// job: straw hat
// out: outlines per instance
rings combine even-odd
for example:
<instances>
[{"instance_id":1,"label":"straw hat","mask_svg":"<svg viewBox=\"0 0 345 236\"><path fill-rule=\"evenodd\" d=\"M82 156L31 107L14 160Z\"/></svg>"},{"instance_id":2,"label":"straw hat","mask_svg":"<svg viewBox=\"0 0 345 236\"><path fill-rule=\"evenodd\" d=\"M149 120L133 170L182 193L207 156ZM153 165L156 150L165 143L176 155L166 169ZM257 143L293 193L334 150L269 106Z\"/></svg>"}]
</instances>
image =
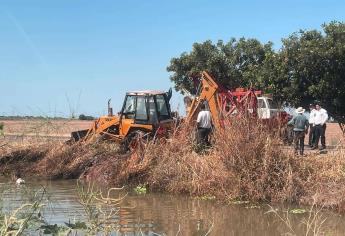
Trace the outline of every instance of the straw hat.
<instances>
[{"instance_id":1,"label":"straw hat","mask_svg":"<svg viewBox=\"0 0 345 236\"><path fill-rule=\"evenodd\" d=\"M305 109L301 108L303 107L299 107L296 109L296 113L301 114L305 112Z\"/></svg>"}]
</instances>

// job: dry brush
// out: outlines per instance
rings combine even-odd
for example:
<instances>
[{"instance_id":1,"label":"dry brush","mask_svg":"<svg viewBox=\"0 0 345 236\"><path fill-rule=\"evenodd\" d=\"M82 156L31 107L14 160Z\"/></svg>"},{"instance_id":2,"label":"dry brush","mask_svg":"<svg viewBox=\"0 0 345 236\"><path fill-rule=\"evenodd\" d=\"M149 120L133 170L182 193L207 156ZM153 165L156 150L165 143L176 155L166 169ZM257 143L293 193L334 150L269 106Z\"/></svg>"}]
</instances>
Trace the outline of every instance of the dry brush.
<instances>
[{"instance_id":1,"label":"dry brush","mask_svg":"<svg viewBox=\"0 0 345 236\"><path fill-rule=\"evenodd\" d=\"M119 145L112 143L105 143L75 144L68 146L62 143L26 144L0 150L0 170L4 173L9 175L19 169L26 175L34 175L49 178L79 178L92 181L97 181L115 186L132 185L145 185L153 191L159 191L196 196L211 196L223 201L247 200L265 202L288 202L308 204L313 203L316 195L316 204L345 211L345 187L345 153L341 149L325 155L309 154L303 157L293 155L292 151L281 143L280 139L264 125L245 119L229 123L224 130L214 132L212 136L212 147L202 152L195 146L194 133L194 128L184 125L177 127L169 139L157 140L144 144L135 152L131 154L120 153Z\"/></svg>"}]
</instances>

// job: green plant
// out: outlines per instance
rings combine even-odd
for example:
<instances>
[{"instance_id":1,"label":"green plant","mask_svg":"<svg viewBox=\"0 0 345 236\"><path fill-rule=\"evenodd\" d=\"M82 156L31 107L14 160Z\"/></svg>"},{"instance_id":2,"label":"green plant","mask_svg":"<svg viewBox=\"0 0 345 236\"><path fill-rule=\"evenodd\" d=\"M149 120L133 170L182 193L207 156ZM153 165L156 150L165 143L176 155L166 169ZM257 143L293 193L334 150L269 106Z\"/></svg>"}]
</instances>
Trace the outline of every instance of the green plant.
<instances>
[{"instance_id":1,"label":"green plant","mask_svg":"<svg viewBox=\"0 0 345 236\"><path fill-rule=\"evenodd\" d=\"M112 232L116 232L118 229L117 215L119 210L119 206L122 201L126 196L127 194L117 197L112 197L112 193L117 192L124 188L112 188L108 189L107 193L104 197L101 190L96 188L93 183L89 183L86 185L78 184L77 190L79 198L79 202L82 206L84 210L86 218L85 224L80 223L80 222L70 226L76 227L80 230L85 230L88 234L96 235L100 233L103 235L108 235Z\"/></svg>"},{"instance_id":2,"label":"green plant","mask_svg":"<svg viewBox=\"0 0 345 236\"><path fill-rule=\"evenodd\" d=\"M56 235L69 235L70 231L71 233L71 228L63 226L60 226L56 224L52 225L48 224L42 224L39 229L43 230L43 234Z\"/></svg>"},{"instance_id":3,"label":"green plant","mask_svg":"<svg viewBox=\"0 0 345 236\"><path fill-rule=\"evenodd\" d=\"M4 127L4 123L1 122L0 125L0 135L3 136L4 134L4 129L3 131Z\"/></svg>"},{"instance_id":4,"label":"green plant","mask_svg":"<svg viewBox=\"0 0 345 236\"><path fill-rule=\"evenodd\" d=\"M322 207L316 207L315 202L314 198L314 203L309 210L301 209L297 209L287 210L280 213L279 210L269 206L271 209L264 214L273 213L282 223L283 221L289 232L286 234L296 236L301 234L292 226L291 219L291 214L306 214L306 216L302 218L300 222L302 226L303 235L307 236L311 236L324 235L324 224L327 218L323 216L322 211Z\"/></svg>"},{"instance_id":5,"label":"green plant","mask_svg":"<svg viewBox=\"0 0 345 236\"><path fill-rule=\"evenodd\" d=\"M138 185L138 186L134 188L134 191L138 194L146 194L147 193L147 189L146 185Z\"/></svg>"},{"instance_id":6,"label":"green plant","mask_svg":"<svg viewBox=\"0 0 345 236\"><path fill-rule=\"evenodd\" d=\"M120 208L120 204L127 194L119 194L118 198L113 196L123 188L111 188L107 190L105 195L100 189L96 188L94 184L82 185L78 183L77 187L77 191L80 203L84 209L85 215L85 221L81 221L77 219L73 222L65 222L65 225L50 224L45 219L41 213L45 205L41 202L50 201L44 188L34 191L23 186L23 188L15 191L21 191L22 196L25 196L25 202L19 207L12 211L7 213L3 213L2 208L2 198L0 198L0 236L8 236L31 235L33 231L39 235L46 234L53 235L109 235L113 232L117 231L119 226L117 214ZM1 186L0 193L10 190L11 185L7 186Z\"/></svg>"},{"instance_id":7,"label":"green plant","mask_svg":"<svg viewBox=\"0 0 345 236\"><path fill-rule=\"evenodd\" d=\"M22 235L27 230L34 228L38 224L40 224L41 220L41 212L44 205L42 203L46 193L44 189L40 189L33 194L32 202L24 203L19 207L12 211L8 213L0 213L0 236L18 235Z\"/></svg>"},{"instance_id":8,"label":"green plant","mask_svg":"<svg viewBox=\"0 0 345 236\"><path fill-rule=\"evenodd\" d=\"M300 208L294 208L296 209L291 209L289 212L293 214L303 214L307 212L307 210Z\"/></svg>"},{"instance_id":9,"label":"green plant","mask_svg":"<svg viewBox=\"0 0 345 236\"><path fill-rule=\"evenodd\" d=\"M217 198L215 196L209 195L203 195L205 196L197 197L197 199L204 200L214 200Z\"/></svg>"}]
</instances>

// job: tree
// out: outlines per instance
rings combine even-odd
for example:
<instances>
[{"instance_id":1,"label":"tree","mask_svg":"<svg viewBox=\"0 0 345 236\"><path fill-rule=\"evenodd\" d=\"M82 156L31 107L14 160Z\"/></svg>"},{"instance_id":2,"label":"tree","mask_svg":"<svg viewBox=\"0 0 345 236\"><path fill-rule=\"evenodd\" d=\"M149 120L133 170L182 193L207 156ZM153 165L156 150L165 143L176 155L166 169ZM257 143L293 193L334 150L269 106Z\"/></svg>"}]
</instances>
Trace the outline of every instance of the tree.
<instances>
[{"instance_id":1,"label":"tree","mask_svg":"<svg viewBox=\"0 0 345 236\"><path fill-rule=\"evenodd\" d=\"M89 116L82 114L79 115L79 120L93 120L96 119L92 116Z\"/></svg>"},{"instance_id":2,"label":"tree","mask_svg":"<svg viewBox=\"0 0 345 236\"><path fill-rule=\"evenodd\" d=\"M264 79L266 88L271 90L273 94L293 106L308 106L308 104L317 100L326 108L331 116L342 122L345 122L345 28L345 24L337 22L323 25L323 32L314 30L306 31L300 31L291 35L287 39L283 39L283 45L279 52L271 57L267 57L261 72Z\"/></svg>"},{"instance_id":3,"label":"tree","mask_svg":"<svg viewBox=\"0 0 345 236\"><path fill-rule=\"evenodd\" d=\"M166 70L173 73L170 78L174 83L177 91L187 91L194 94L193 85L188 77L203 70L207 70L223 85L229 88L244 87L252 86L273 94L274 99L292 106L307 106L316 100L321 102L331 116L340 122L345 123L345 24L341 22L332 22L322 26L323 31L313 30L301 30L282 40L283 46L277 51L272 50L272 43L264 44L257 40L241 38L237 40L233 38L225 44L220 40L216 45L209 41L194 44L191 52L182 54L177 58L172 59Z\"/></svg>"},{"instance_id":4,"label":"tree","mask_svg":"<svg viewBox=\"0 0 345 236\"><path fill-rule=\"evenodd\" d=\"M215 45L210 40L202 43L195 43L191 52L189 53L182 53L180 57L171 59L170 65L167 68L168 71L173 73L170 78L175 84L175 89L182 92L187 91L193 94L195 93L192 82L188 77L196 73L206 70L212 74L221 85L231 88L235 88L241 86L249 86L251 85L259 87L261 86L262 82L261 78L258 78L258 74L267 54L273 53L272 48L272 43L262 44L258 40L241 38L238 40L232 38L229 42L224 44L220 39Z\"/></svg>"}]
</instances>

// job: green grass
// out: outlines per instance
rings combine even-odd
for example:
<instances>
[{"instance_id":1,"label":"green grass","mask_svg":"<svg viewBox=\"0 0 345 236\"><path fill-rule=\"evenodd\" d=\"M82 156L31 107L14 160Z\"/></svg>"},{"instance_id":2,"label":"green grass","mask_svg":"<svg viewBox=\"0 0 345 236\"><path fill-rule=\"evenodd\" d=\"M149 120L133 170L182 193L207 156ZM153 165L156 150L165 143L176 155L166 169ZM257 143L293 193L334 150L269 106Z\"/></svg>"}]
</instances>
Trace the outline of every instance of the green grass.
<instances>
[{"instance_id":1,"label":"green grass","mask_svg":"<svg viewBox=\"0 0 345 236\"><path fill-rule=\"evenodd\" d=\"M135 189L134 187L134 191L138 194L146 194L147 192L147 187L144 185L138 185Z\"/></svg>"},{"instance_id":2,"label":"green grass","mask_svg":"<svg viewBox=\"0 0 345 236\"><path fill-rule=\"evenodd\" d=\"M44 188L35 191L24 186L19 190L25 194L22 205L10 212L2 212L3 198L3 194L11 189L10 185L0 186L0 236L21 235L32 235L32 233L39 235L111 235L111 233L117 232L119 228L118 222L116 221L119 207L126 194L121 194L119 198L113 198L112 196L115 191L115 194L122 189L110 188L106 193L97 188L93 184L85 185L77 185L78 200L84 210L85 218L83 221L79 219L70 220L61 225L53 224L49 224L41 213L44 209L44 202L50 201Z\"/></svg>"},{"instance_id":3,"label":"green grass","mask_svg":"<svg viewBox=\"0 0 345 236\"><path fill-rule=\"evenodd\" d=\"M0 136L3 135L4 135L4 130L3 132L4 126L4 124L2 123L0 123Z\"/></svg>"}]
</instances>

